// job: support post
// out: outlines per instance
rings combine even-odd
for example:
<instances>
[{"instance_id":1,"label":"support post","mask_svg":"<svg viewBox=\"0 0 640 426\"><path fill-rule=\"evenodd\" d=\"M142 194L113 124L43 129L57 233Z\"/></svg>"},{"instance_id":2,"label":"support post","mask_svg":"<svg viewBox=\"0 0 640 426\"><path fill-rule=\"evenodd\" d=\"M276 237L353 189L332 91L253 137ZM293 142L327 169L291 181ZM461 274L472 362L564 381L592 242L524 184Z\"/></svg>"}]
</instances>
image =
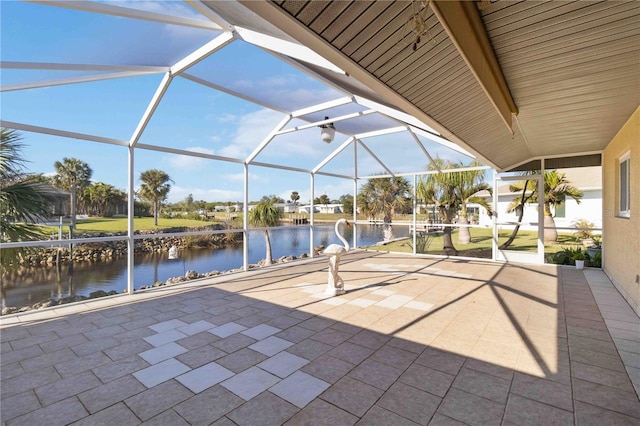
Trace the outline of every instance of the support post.
<instances>
[{"instance_id":1,"label":"support post","mask_svg":"<svg viewBox=\"0 0 640 426\"><path fill-rule=\"evenodd\" d=\"M357 201L358 179L358 172L357 151L358 143L354 142L354 172L353 195L353 243L352 245L354 249L358 249L357 240L358 235L357 224Z\"/></svg>"},{"instance_id":2,"label":"support post","mask_svg":"<svg viewBox=\"0 0 640 426\"><path fill-rule=\"evenodd\" d=\"M497 262L498 258L498 183L497 185L498 180L497 171L493 168L493 206L492 206L494 214L492 216L492 260Z\"/></svg>"},{"instance_id":3,"label":"support post","mask_svg":"<svg viewBox=\"0 0 640 426\"><path fill-rule=\"evenodd\" d=\"M310 175L310 234L310 257L314 257L315 253L314 240L314 225L315 227L314 218L314 199L315 185L314 178L315 176L313 172Z\"/></svg>"},{"instance_id":4,"label":"support post","mask_svg":"<svg viewBox=\"0 0 640 426\"><path fill-rule=\"evenodd\" d=\"M135 249L134 232L134 218L135 212L134 208L135 204L134 179L134 147L129 145L128 150L128 193L127 208L128 212L127 219L127 248L127 293L132 296L134 289L134 253Z\"/></svg>"},{"instance_id":5,"label":"support post","mask_svg":"<svg viewBox=\"0 0 640 426\"><path fill-rule=\"evenodd\" d=\"M243 269L245 272L248 271L248 257L249 259L248 250L249 241L248 234L248 227L249 223L248 216L248 205L249 173L248 169L249 165L246 161L244 164L244 177L243 200Z\"/></svg>"},{"instance_id":6,"label":"support post","mask_svg":"<svg viewBox=\"0 0 640 426\"><path fill-rule=\"evenodd\" d=\"M538 199L538 242L537 246L538 250L538 256L537 260L539 264L544 264L545 261L544 256L544 240L545 230L544 207L545 192L544 188L545 172L545 159L541 158L541 165L540 176L537 181Z\"/></svg>"},{"instance_id":7,"label":"support post","mask_svg":"<svg viewBox=\"0 0 640 426\"><path fill-rule=\"evenodd\" d=\"M412 237L413 253L414 257L417 253L416 249L417 239L417 182L417 176L415 173L413 176L413 213L412 217L413 225L413 233Z\"/></svg>"}]
</instances>

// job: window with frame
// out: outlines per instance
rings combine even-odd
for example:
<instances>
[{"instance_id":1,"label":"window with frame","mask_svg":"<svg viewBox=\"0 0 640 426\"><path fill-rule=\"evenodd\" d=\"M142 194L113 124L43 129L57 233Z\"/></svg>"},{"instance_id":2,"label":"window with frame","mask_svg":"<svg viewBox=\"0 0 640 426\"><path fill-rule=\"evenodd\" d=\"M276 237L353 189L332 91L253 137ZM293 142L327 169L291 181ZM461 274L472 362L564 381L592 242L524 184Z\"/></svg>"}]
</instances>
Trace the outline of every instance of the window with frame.
<instances>
[{"instance_id":1,"label":"window with frame","mask_svg":"<svg viewBox=\"0 0 640 426\"><path fill-rule=\"evenodd\" d=\"M630 152L628 152L619 159L619 180L618 185L619 207L619 211L618 215L621 217L630 217L630 193L631 195L630 186Z\"/></svg>"}]
</instances>

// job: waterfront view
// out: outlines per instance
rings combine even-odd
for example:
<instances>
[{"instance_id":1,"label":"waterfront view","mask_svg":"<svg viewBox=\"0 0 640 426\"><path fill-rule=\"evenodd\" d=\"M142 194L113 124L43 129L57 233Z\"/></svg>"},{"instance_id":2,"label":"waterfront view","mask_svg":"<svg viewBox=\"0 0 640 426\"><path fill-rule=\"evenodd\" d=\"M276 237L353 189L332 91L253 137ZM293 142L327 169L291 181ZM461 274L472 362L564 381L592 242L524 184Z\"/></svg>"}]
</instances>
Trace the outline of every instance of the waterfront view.
<instances>
[{"instance_id":1,"label":"waterfront view","mask_svg":"<svg viewBox=\"0 0 640 426\"><path fill-rule=\"evenodd\" d=\"M75 263L71 272L64 266L60 272L55 266L47 266L24 268L20 273L12 272L3 278L2 293L2 306L25 306L51 298L57 299L73 295L87 296L92 292L100 290L107 292L113 290L121 294L127 287L127 258L123 256L108 261ZM180 251L178 259L168 260L168 253L141 253L135 255L134 279L136 284L136 290L143 286L150 286L159 281L164 282L170 278L183 276L191 270L201 273L213 271L226 271L242 267L242 244L236 244L219 249L200 248ZM288 256L299 256L309 252L309 226L300 226L269 230L274 260ZM249 236L249 264L255 264L264 259L266 250L263 231L250 231ZM358 246L369 246L383 240L383 227L370 225L358 225ZM340 243L334 232L333 223L315 225L314 236L314 247L336 243ZM397 238L408 236L408 227L393 226L394 233ZM352 243L352 230L347 230L344 235Z\"/></svg>"}]
</instances>

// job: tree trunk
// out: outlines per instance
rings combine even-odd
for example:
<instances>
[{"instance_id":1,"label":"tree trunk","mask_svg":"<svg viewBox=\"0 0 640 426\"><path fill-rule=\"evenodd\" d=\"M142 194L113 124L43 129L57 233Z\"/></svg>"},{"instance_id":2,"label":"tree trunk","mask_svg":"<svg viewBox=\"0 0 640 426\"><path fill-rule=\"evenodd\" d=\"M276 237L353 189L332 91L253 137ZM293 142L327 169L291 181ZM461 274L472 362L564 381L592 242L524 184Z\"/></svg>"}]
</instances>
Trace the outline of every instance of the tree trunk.
<instances>
[{"instance_id":1,"label":"tree trunk","mask_svg":"<svg viewBox=\"0 0 640 426\"><path fill-rule=\"evenodd\" d=\"M395 238L394 237L394 236L391 224L392 223L391 214L392 213L385 213L383 220L384 225L383 226L383 237L384 241L390 241Z\"/></svg>"},{"instance_id":2,"label":"tree trunk","mask_svg":"<svg viewBox=\"0 0 640 426\"><path fill-rule=\"evenodd\" d=\"M153 203L154 209L154 226L158 227L158 201L154 201L154 205Z\"/></svg>"},{"instance_id":3,"label":"tree trunk","mask_svg":"<svg viewBox=\"0 0 640 426\"><path fill-rule=\"evenodd\" d=\"M452 232L453 228L448 226L444 227L443 242L443 254L450 256L458 256L458 250L454 246L452 242Z\"/></svg>"},{"instance_id":4,"label":"tree trunk","mask_svg":"<svg viewBox=\"0 0 640 426\"><path fill-rule=\"evenodd\" d=\"M522 222L524 211L524 205L521 205L519 216L518 220L518 225L516 225L510 237L501 245L499 247L500 250L504 250L508 248L513 242L519 230L520 224Z\"/></svg>"},{"instance_id":5,"label":"tree trunk","mask_svg":"<svg viewBox=\"0 0 640 426\"><path fill-rule=\"evenodd\" d=\"M383 237L384 241L390 241L394 239L394 236L392 226L389 224L384 224L383 227Z\"/></svg>"},{"instance_id":6,"label":"tree trunk","mask_svg":"<svg viewBox=\"0 0 640 426\"><path fill-rule=\"evenodd\" d=\"M530 196L526 198L526 191L528 186L529 180L526 180L523 186L522 194L520 204L518 223L514 229L511 235L508 240L499 247L500 250L503 250L509 247L513 242L519 230L520 224L523 218L524 212L525 203L530 200L534 193L533 191Z\"/></svg>"},{"instance_id":7,"label":"tree trunk","mask_svg":"<svg viewBox=\"0 0 640 426\"><path fill-rule=\"evenodd\" d=\"M443 255L454 256L458 255L458 250L454 247L452 239L452 235L453 227L449 226L444 226L443 243ZM445 225L449 225L453 223L453 220L457 212L457 207L447 207L441 206L440 208L441 214L444 214L444 219Z\"/></svg>"},{"instance_id":8,"label":"tree trunk","mask_svg":"<svg viewBox=\"0 0 640 426\"><path fill-rule=\"evenodd\" d=\"M549 216L545 215L544 218L544 241L545 243L549 242L552 243L557 241L557 232L555 223L554 219L550 214Z\"/></svg>"},{"instance_id":9,"label":"tree trunk","mask_svg":"<svg viewBox=\"0 0 640 426\"><path fill-rule=\"evenodd\" d=\"M266 251L265 265L271 265L272 263L272 252L269 235L268 230L264 230L265 235Z\"/></svg>"},{"instance_id":10,"label":"tree trunk","mask_svg":"<svg viewBox=\"0 0 640 426\"><path fill-rule=\"evenodd\" d=\"M469 244L471 241L470 228L465 226L464 226L457 228L459 229L458 240L459 244ZM463 225L467 225L469 222L466 216L462 215L461 215L458 221L458 223Z\"/></svg>"}]
</instances>

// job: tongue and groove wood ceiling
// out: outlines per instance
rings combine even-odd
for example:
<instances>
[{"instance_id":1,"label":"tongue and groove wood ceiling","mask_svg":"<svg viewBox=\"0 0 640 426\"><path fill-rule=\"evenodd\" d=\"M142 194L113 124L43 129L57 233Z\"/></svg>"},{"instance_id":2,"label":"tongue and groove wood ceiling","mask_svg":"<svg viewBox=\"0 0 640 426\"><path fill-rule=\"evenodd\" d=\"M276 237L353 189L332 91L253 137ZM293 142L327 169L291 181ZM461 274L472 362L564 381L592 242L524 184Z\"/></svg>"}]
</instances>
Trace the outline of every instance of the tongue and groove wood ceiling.
<instances>
[{"instance_id":1,"label":"tongue and groove wood ceiling","mask_svg":"<svg viewBox=\"0 0 640 426\"><path fill-rule=\"evenodd\" d=\"M640 103L640 1L479 1L475 2L427 1L249 1L239 2L292 38L314 50L344 70L387 103L414 115L453 141L471 150L499 170L506 170L538 158L569 157L597 153L604 149ZM417 41L408 24L417 7L428 29ZM340 84L341 76L311 64L304 64L328 80Z\"/></svg>"}]
</instances>

